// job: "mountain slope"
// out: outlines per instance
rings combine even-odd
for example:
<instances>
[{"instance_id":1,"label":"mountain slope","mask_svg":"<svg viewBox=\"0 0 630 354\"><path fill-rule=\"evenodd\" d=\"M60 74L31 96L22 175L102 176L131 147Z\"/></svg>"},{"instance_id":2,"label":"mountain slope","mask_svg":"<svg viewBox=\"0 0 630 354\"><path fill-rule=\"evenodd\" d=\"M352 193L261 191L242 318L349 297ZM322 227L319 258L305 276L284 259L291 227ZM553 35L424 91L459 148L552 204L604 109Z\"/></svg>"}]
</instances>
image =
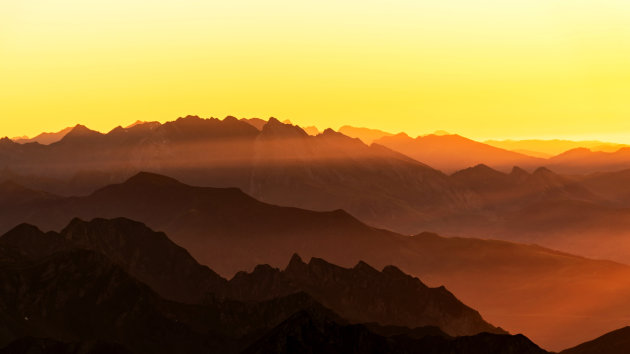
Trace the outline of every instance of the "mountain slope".
<instances>
[{"instance_id":1,"label":"mountain slope","mask_svg":"<svg viewBox=\"0 0 630 354\"><path fill-rule=\"evenodd\" d=\"M449 173L480 164L484 164L496 169L509 171L513 166L520 166L528 169L546 164L544 160L502 149L456 135L438 135L434 134L412 138L402 133L394 136L386 136L374 141L374 143L382 145L416 159L442 171Z\"/></svg>"},{"instance_id":2,"label":"mountain slope","mask_svg":"<svg viewBox=\"0 0 630 354\"><path fill-rule=\"evenodd\" d=\"M601 353L612 354L622 354L630 352L630 327L625 327L606 334L591 341L584 343L572 348L562 351L561 354L597 354Z\"/></svg>"}]
</instances>

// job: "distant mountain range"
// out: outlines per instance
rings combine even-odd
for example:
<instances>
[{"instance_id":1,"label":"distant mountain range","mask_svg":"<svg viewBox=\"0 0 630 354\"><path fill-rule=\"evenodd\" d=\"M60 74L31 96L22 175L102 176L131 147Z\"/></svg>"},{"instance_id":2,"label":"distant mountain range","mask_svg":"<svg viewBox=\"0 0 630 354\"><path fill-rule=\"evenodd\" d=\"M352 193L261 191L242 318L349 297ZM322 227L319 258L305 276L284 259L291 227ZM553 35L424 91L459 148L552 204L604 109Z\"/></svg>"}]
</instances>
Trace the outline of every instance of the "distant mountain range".
<instances>
[{"instance_id":1,"label":"distant mountain range","mask_svg":"<svg viewBox=\"0 0 630 354\"><path fill-rule=\"evenodd\" d=\"M450 330L502 332L482 321L478 313L462 304L443 288L431 289L391 266L380 273L363 262L353 269L344 269L320 260L312 260L308 265L295 256L285 271L268 273L268 266L259 266L254 273L238 275L230 281L218 281L215 273L199 264L162 234L153 232L140 224L126 219L83 221L75 220L60 233L44 233L29 225L21 225L0 238L0 282L4 290L0 302L0 347L7 346L2 352L19 353L44 347L55 353L73 353L81 347L83 352L142 353L268 352L275 351L290 353L301 348L313 353L350 352L420 353L453 350L459 353L545 353L525 337L488 333L453 338L436 327L407 328L399 326L384 326L378 323L391 321L399 316L419 316L416 321L439 324ZM363 307L362 317L378 314L375 323L352 325L319 303L318 298L347 313L352 306ZM192 290L189 300L196 297L195 285L204 285L208 291L205 297L193 303L185 304L163 299L163 291L170 296ZM172 281L172 287L184 286L175 292L162 286ZM239 294L246 295L248 302L238 301ZM414 312L418 305L425 310ZM167 258L171 264L161 264ZM400 310L390 311L399 305Z\"/></svg>"},{"instance_id":2,"label":"distant mountain range","mask_svg":"<svg viewBox=\"0 0 630 354\"><path fill-rule=\"evenodd\" d=\"M496 169L510 171L515 165L526 169L530 169L546 165L546 160L495 147L456 135L438 135L434 134L412 138L403 133L392 136L387 136L374 140L374 144L379 144L423 162L439 170L450 173L480 164L484 164Z\"/></svg>"},{"instance_id":3,"label":"distant mountain range","mask_svg":"<svg viewBox=\"0 0 630 354\"><path fill-rule=\"evenodd\" d=\"M527 139L523 140L488 140L483 143L500 148L515 151L528 151L534 154L542 154L542 157L550 157L558 155L564 152L578 148L586 148L593 151L614 152L624 147L628 147L628 144L623 144L598 141L578 141L558 139L543 140L539 139Z\"/></svg>"},{"instance_id":4,"label":"distant mountain range","mask_svg":"<svg viewBox=\"0 0 630 354\"><path fill-rule=\"evenodd\" d=\"M78 125L60 141L47 146L36 144L18 144L6 139L0 142L0 181L14 181L35 191L45 191L55 195L86 195L103 186L122 182L141 171L149 171L174 177L188 184L212 187L236 187L264 202L319 211L344 210L367 224L405 234L431 231L454 236L493 238L522 242L530 242L584 256L630 262L630 243L622 242L629 234L630 190L626 172L601 172L579 176L557 174L553 168L533 167L542 160L499 149L455 135L431 135L415 139L400 135L379 138L392 148L402 150L418 159L425 158L435 163L448 160L446 156L456 156L461 166L479 161L479 156L493 156L495 162L507 169L511 158L515 156L530 168L509 167L509 172L494 169L486 165L476 165L447 175L415 159L377 143L368 146L358 140L330 130L312 137L299 127L273 119L267 121L255 118L243 120L229 117L224 120L187 117L170 123L142 122L102 134ZM626 165L625 149L613 153L572 151L544 161L559 168L589 170L613 163L620 168Z\"/></svg>"},{"instance_id":5,"label":"distant mountain range","mask_svg":"<svg viewBox=\"0 0 630 354\"><path fill-rule=\"evenodd\" d=\"M563 348L576 344L596 333L622 326L625 320L620 314L628 307L618 302L630 295L630 272L628 267L610 262L590 260L538 247L481 239L446 238L426 233L411 237L369 227L342 211L318 212L269 205L256 200L235 189L192 187L166 177L142 172L124 183L106 187L86 197L59 197L23 190L27 198L13 192L10 197L0 197L6 204L15 200L11 208L0 216L0 228L7 231L22 222L28 222L46 229L60 230L75 217L85 219L126 217L144 222L152 228L165 231L178 245L186 248L201 264L209 266L223 276L231 276L241 270L252 270L258 264L269 264L273 267L284 267L296 252L308 259L313 257L326 259L344 267L353 267L362 260L378 268L394 265L434 286L445 285L467 303L487 314L490 320L511 331L524 332L546 347ZM240 293L281 293L300 282L288 273L261 267L253 272L277 281ZM208 271L199 270L190 275L198 289L224 283L218 275L210 276ZM203 297L205 292L175 293L179 286L163 296L183 302L194 302ZM127 242L127 258L141 260L145 258L139 250L140 239L135 243ZM576 314L607 319L586 324L577 317L570 321L564 317ZM162 273L186 274L179 265L164 264ZM82 239L83 223L79 222L68 237ZM104 242L97 250L104 253L119 248ZM134 276L148 283L148 277L126 267ZM132 233L157 238L140 227ZM199 279L199 273L214 281L207 285ZM524 175L536 180L546 175L547 171L539 171L542 176ZM155 284L154 289L170 289L168 281L160 287ZM520 314L535 313L546 320L541 324L540 318ZM608 292L608 285L617 284L616 292ZM119 237L113 234L98 237L102 240ZM335 305L322 298L317 298L328 306ZM179 258L175 253L169 253L170 260ZM565 191L580 195L581 189ZM309 285L301 284L299 289L306 291ZM369 274L373 272L360 264L358 271L365 268Z\"/></svg>"}]
</instances>

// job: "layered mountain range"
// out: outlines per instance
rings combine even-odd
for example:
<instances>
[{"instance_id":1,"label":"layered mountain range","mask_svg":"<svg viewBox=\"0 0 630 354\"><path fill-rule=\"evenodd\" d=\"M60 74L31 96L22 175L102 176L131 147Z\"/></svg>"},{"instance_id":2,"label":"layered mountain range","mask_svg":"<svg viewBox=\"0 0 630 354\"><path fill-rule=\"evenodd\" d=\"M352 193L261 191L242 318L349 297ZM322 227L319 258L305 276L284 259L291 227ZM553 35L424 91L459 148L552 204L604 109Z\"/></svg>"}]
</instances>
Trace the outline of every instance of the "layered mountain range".
<instances>
[{"instance_id":1,"label":"layered mountain range","mask_svg":"<svg viewBox=\"0 0 630 354\"><path fill-rule=\"evenodd\" d=\"M586 171L598 168L613 160L616 167L629 167L623 149L613 153L596 152L597 157L585 159L570 156L592 154L588 152L571 151L547 160L533 158L473 141L456 135L431 135L414 139L404 135L382 136L369 146L360 141L329 129L313 137L299 127L273 119L255 119L239 120L230 116L224 120L187 117L163 124L155 122L139 123L102 134L78 125L57 142L47 145L35 143L19 144L6 139L0 142L0 181L13 182L37 191L44 191L57 195L84 195L109 184L121 182L143 170L170 176L189 184L212 187L235 187L264 202L319 211L344 210L367 224L405 234L415 234L426 231L455 236L493 238L537 244L584 256L630 262L630 244L622 241L628 237L628 212L630 208L630 192L627 172L601 172L579 176L557 174L556 169L571 171L581 163L590 166ZM456 165L464 168L448 175L429 166L442 164L459 161ZM11 185L1 185L0 189L11 189Z\"/></svg>"},{"instance_id":2,"label":"layered mountain range","mask_svg":"<svg viewBox=\"0 0 630 354\"><path fill-rule=\"evenodd\" d=\"M379 272L363 262L351 269L342 268L318 259L305 264L295 255L284 272L260 265L252 274L240 273L229 281L196 262L187 252L173 243L162 233L154 232L143 225L126 219L82 221L76 219L60 233L44 233L32 226L23 224L0 237L0 280L4 290L0 302L0 347L7 345L3 352L19 353L40 348L41 352L69 353L80 352L148 353L259 352L279 351L289 353L301 348L312 352L391 353L400 352L419 353L452 350L462 353L545 353L523 336L511 336L483 321L477 312L464 305L443 288L432 289L391 266ZM410 323L433 325L411 329L401 326ZM360 324L365 319L371 323Z\"/></svg>"},{"instance_id":3,"label":"layered mountain range","mask_svg":"<svg viewBox=\"0 0 630 354\"><path fill-rule=\"evenodd\" d=\"M441 237L430 233L407 236L367 226L343 211L317 212L262 203L233 188L191 187L168 177L147 173L141 173L121 184L111 185L85 197L58 197L22 189L27 198L15 192L1 200L14 205L0 217L0 226L5 232L25 221L47 230L61 230L76 217L84 219L125 217L141 221L154 229L163 231L201 263L215 270L216 274L203 267L188 275L200 291L195 292L178 283L178 274L189 274L181 266L160 260L151 266L161 270L160 275L172 274L173 279L152 287L161 291L168 298L188 303L204 297L205 289L215 289L226 282L220 277L231 277L243 270L253 271L251 275L240 273L233 281L259 276L256 287L230 291L233 297L243 300L251 300L242 294L267 294L282 295L296 290L309 291L310 285L292 274L303 265L294 258L293 266L283 271L272 269L288 265L295 252L308 259L315 257L310 263L316 268L322 258L389 283L388 277L397 274L396 268L384 268L390 264L422 280L429 286L446 285L468 304L481 311L492 322L512 332L525 333L545 347L561 349L577 344L597 333L605 332L624 325L627 306L623 304L630 293L629 267L611 262L591 260L539 247L492 240ZM159 238L140 226L129 227L138 238L127 240L123 251L114 241L121 237L113 227L110 234L90 237L89 225L75 220L62 234L80 244L88 237L102 254L115 250L121 258L134 260L136 266L126 269L144 282L153 284L149 277L138 273L148 261L141 251L148 239L162 239L151 243L155 248L170 244L163 235ZM376 303L357 303L354 307L322 297L318 300L348 317L364 322L379 319L378 310L367 318L359 317L369 313L369 307L401 316L395 323L414 326L427 324L405 319L414 299L392 298L387 302L406 304L398 310ZM165 259L188 258L180 264L192 263L181 248L178 252L162 250ZM335 278L352 279L351 273L334 267ZM320 296L339 292L334 284ZM380 273L360 261L385 270ZM386 287L373 291L387 293ZM255 268L259 263L272 266ZM419 290L424 289L421 284L415 283ZM354 290L348 290L351 298Z\"/></svg>"}]
</instances>

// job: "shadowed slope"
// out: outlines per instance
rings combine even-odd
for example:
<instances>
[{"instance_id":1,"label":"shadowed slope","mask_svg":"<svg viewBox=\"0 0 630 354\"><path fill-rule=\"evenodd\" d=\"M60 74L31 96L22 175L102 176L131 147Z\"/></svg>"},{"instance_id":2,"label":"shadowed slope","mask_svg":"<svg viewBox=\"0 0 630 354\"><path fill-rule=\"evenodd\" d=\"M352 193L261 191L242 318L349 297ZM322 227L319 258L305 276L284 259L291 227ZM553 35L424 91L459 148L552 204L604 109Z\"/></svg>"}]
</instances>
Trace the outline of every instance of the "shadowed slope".
<instances>
[{"instance_id":1,"label":"shadowed slope","mask_svg":"<svg viewBox=\"0 0 630 354\"><path fill-rule=\"evenodd\" d=\"M579 345L573 348L567 349L561 352L561 354L598 354L602 353L609 354L625 354L630 352L630 327L625 327L606 334L591 341Z\"/></svg>"}]
</instances>

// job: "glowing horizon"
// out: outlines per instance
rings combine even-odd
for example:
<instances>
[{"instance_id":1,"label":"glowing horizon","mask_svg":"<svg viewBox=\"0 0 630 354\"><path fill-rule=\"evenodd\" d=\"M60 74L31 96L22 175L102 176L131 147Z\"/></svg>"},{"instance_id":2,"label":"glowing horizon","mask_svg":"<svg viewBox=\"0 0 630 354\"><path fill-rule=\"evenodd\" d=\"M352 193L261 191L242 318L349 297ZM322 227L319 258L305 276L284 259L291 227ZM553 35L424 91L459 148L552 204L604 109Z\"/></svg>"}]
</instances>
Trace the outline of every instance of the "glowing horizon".
<instances>
[{"instance_id":1,"label":"glowing horizon","mask_svg":"<svg viewBox=\"0 0 630 354\"><path fill-rule=\"evenodd\" d=\"M140 120L165 122L190 114L206 117L277 117L304 126L333 127L348 125L421 135L444 129L476 140L534 138L630 142L630 65L630 3L618 0L582 0L571 2L534 0L496 1L489 0L304 2L243 0L226 3L187 0L155 3L142 0L89 1L65 0L52 3L41 0L26 0L7 4L0 16L0 77L4 78L0 91L0 136L33 136L80 123L102 132Z\"/></svg>"}]
</instances>

